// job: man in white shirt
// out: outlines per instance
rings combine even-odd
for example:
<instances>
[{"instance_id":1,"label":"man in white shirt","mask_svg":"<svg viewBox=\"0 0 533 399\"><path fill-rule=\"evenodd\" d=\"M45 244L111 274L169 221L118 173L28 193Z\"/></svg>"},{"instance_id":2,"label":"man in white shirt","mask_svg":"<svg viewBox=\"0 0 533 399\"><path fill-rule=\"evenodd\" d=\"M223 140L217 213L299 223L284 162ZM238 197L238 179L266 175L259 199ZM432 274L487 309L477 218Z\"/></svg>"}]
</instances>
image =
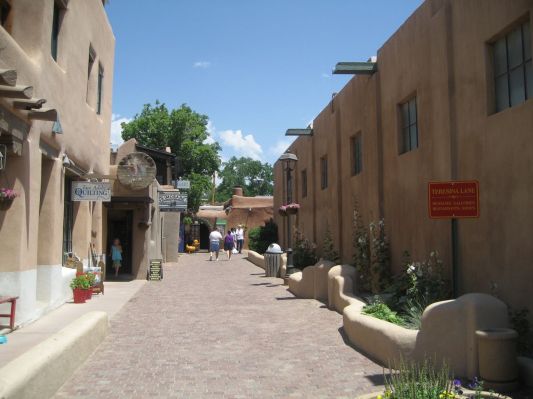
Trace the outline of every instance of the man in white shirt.
<instances>
[{"instance_id":1,"label":"man in white shirt","mask_svg":"<svg viewBox=\"0 0 533 399\"><path fill-rule=\"evenodd\" d=\"M237 247L239 254L243 253L242 252L244 241L244 230L242 225L238 225L238 227L236 231Z\"/></svg>"},{"instance_id":2,"label":"man in white shirt","mask_svg":"<svg viewBox=\"0 0 533 399\"><path fill-rule=\"evenodd\" d=\"M221 233L220 233L216 227L215 226L212 232L211 232L209 236L210 246L210 261L214 260L213 259L213 254L215 254L216 260L217 262L219 259L220 243L223 238Z\"/></svg>"}]
</instances>

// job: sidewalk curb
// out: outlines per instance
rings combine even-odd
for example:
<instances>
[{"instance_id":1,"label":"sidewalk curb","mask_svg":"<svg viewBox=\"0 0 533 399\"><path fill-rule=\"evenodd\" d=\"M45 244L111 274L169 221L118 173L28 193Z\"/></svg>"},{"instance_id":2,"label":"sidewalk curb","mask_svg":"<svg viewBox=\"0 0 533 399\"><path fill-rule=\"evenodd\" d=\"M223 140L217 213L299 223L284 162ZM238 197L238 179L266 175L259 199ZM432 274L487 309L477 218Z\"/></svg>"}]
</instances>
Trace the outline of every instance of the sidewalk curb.
<instances>
[{"instance_id":1,"label":"sidewalk curb","mask_svg":"<svg viewBox=\"0 0 533 399\"><path fill-rule=\"evenodd\" d=\"M93 311L82 316L58 332L26 352L0 369L0 399L51 398L56 392L71 376L74 372L89 356L96 349L108 332L109 325L107 312Z\"/></svg>"}]
</instances>

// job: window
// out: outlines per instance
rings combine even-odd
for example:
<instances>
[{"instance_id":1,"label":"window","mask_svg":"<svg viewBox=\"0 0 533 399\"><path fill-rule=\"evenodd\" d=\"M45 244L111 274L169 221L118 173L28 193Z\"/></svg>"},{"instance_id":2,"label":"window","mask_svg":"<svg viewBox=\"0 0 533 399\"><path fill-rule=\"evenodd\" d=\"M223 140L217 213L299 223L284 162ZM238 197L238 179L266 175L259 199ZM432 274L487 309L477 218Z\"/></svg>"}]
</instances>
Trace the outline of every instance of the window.
<instances>
[{"instance_id":1,"label":"window","mask_svg":"<svg viewBox=\"0 0 533 399\"><path fill-rule=\"evenodd\" d=\"M327 156L325 156L320 159L321 173L321 189L326 189L328 186L328 163Z\"/></svg>"},{"instance_id":2,"label":"window","mask_svg":"<svg viewBox=\"0 0 533 399\"><path fill-rule=\"evenodd\" d=\"M307 196L307 170L303 170L301 173L301 182L302 198L308 197Z\"/></svg>"},{"instance_id":3,"label":"window","mask_svg":"<svg viewBox=\"0 0 533 399\"><path fill-rule=\"evenodd\" d=\"M90 104L90 100L92 96L93 94L94 96L94 85L95 84L91 85L91 80L92 70L95 62L96 56L97 55L91 45L89 49L88 60L88 65L87 86L86 101ZM90 105L94 105L94 103L93 103Z\"/></svg>"},{"instance_id":4,"label":"window","mask_svg":"<svg viewBox=\"0 0 533 399\"><path fill-rule=\"evenodd\" d=\"M51 48L51 54L53 59L57 62L58 52L58 43L60 30L61 20L61 14L62 8L54 0L52 25Z\"/></svg>"},{"instance_id":5,"label":"window","mask_svg":"<svg viewBox=\"0 0 533 399\"><path fill-rule=\"evenodd\" d=\"M97 109L96 107L97 114L101 114L102 106L102 94L103 86L104 72L103 68L101 64L99 64L98 73L97 95Z\"/></svg>"},{"instance_id":6,"label":"window","mask_svg":"<svg viewBox=\"0 0 533 399\"><path fill-rule=\"evenodd\" d=\"M531 41L530 22L528 21L515 29L497 41L492 46L495 93L495 106L496 112L521 104L526 100L533 97L533 75Z\"/></svg>"},{"instance_id":7,"label":"window","mask_svg":"<svg viewBox=\"0 0 533 399\"><path fill-rule=\"evenodd\" d=\"M0 22L2 26L8 30L8 26L10 18L11 6L9 1L7 0L0 0Z\"/></svg>"},{"instance_id":8,"label":"window","mask_svg":"<svg viewBox=\"0 0 533 399\"><path fill-rule=\"evenodd\" d=\"M417 109L416 96L400 105L401 121L401 149L400 153L404 153L416 149L418 146L418 138L417 115Z\"/></svg>"},{"instance_id":9,"label":"window","mask_svg":"<svg viewBox=\"0 0 533 399\"><path fill-rule=\"evenodd\" d=\"M361 132L357 134L350 139L351 159L351 166L352 176L357 175L362 172L362 162L363 164L362 156L362 139Z\"/></svg>"}]
</instances>

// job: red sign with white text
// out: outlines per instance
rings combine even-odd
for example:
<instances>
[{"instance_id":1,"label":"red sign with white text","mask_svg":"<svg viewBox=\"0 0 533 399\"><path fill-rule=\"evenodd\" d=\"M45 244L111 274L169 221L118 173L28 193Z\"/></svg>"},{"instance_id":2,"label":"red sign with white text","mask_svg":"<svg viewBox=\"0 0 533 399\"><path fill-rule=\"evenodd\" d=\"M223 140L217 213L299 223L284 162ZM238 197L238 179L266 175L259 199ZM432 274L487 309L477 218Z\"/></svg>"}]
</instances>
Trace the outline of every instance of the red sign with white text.
<instances>
[{"instance_id":1,"label":"red sign with white text","mask_svg":"<svg viewBox=\"0 0 533 399\"><path fill-rule=\"evenodd\" d=\"M430 182L428 185L428 202L429 218L451 219L456 218L479 218L479 182L474 180L472 181L462 181Z\"/></svg>"}]
</instances>

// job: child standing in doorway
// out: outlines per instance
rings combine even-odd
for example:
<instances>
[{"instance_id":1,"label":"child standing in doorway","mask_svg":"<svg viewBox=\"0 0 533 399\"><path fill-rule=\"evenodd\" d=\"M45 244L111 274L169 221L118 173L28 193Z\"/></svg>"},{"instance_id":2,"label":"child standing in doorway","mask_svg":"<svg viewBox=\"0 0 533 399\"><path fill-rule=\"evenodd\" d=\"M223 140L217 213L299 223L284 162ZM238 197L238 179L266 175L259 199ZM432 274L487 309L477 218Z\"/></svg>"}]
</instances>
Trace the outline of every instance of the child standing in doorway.
<instances>
[{"instance_id":1,"label":"child standing in doorway","mask_svg":"<svg viewBox=\"0 0 533 399\"><path fill-rule=\"evenodd\" d=\"M115 277L118 276L118 273L121 266L122 258L122 252L123 252L121 244L119 239L115 238L111 247L111 256L113 264L113 268L115 269Z\"/></svg>"}]
</instances>

